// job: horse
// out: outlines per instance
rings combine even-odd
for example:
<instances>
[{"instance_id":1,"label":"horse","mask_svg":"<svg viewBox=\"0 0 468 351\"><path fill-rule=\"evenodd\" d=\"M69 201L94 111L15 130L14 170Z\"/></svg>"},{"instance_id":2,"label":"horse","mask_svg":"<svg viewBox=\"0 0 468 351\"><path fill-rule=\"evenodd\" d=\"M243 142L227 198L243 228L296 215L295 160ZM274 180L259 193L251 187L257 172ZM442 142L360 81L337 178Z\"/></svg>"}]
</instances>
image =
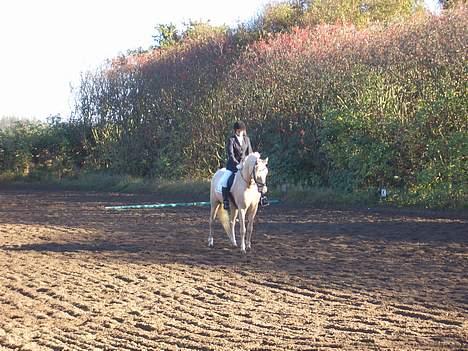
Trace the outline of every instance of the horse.
<instances>
[{"instance_id":1,"label":"horse","mask_svg":"<svg viewBox=\"0 0 468 351\"><path fill-rule=\"evenodd\" d=\"M218 215L220 221L233 246L237 247L235 232L235 226L237 215L240 223L240 248L242 253L246 253L246 248L251 250L251 241L255 216L257 212L261 194L267 192L266 179L268 172L268 158L262 160L259 153L255 152L250 154L246 157L239 170L236 174L230 191L232 196L230 203L231 210L229 214L223 207L223 201L222 194L216 190L220 188L220 183L224 177L225 169L221 169L216 172L211 181L210 194L210 203L211 207L209 223L208 247L213 247L213 223ZM248 222L247 237L246 239L246 218Z\"/></svg>"}]
</instances>

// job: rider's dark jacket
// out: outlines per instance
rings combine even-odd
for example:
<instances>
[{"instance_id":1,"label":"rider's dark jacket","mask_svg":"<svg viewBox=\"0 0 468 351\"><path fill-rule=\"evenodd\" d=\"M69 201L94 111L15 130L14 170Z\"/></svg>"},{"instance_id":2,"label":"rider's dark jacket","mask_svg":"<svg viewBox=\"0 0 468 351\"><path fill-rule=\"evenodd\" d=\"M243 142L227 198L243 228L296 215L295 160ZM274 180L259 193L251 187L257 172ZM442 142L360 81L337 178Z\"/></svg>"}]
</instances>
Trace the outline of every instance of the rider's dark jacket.
<instances>
[{"instance_id":1,"label":"rider's dark jacket","mask_svg":"<svg viewBox=\"0 0 468 351\"><path fill-rule=\"evenodd\" d=\"M229 138L226 146L227 154L227 161L226 168L231 171L235 173L237 170L236 166L242 162L245 158L247 156L252 152L252 147L250 141L248 137L244 135L243 140L242 147L240 144L235 134Z\"/></svg>"}]
</instances>

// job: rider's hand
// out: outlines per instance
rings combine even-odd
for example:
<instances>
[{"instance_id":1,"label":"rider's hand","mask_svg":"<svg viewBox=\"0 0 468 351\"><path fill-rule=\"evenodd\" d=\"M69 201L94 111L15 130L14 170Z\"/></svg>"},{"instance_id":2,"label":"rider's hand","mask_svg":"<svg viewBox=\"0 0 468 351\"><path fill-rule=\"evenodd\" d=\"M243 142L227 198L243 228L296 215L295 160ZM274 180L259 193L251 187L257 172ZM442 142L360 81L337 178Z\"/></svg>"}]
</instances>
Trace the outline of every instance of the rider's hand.
<instances>
[{"instance_id":1,"label":"rider's hand","mask_svg":"<svg viewBox=\"0 0 468 351\"><path fill-rule=\"evenodd\" d=\"M242 168L241 164L237 164L236 168L239 170Z\"/></svg>"}]
</instances>

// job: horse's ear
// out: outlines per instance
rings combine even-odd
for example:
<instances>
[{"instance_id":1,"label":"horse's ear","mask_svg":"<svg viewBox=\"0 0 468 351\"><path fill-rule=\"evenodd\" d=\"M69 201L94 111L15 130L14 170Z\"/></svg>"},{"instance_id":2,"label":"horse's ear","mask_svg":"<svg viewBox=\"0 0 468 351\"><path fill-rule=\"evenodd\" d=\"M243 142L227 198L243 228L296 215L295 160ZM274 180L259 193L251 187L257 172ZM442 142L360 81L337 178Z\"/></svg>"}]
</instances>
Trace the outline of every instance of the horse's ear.
<instances>
[{"instance_id":1,"label":"horse's ear","mask_svg":"<svg viewBox=\"0 0 468 351\"><path fill-rule=\"evenodd\" d=\"M268 156L264 161L265 165L269 164L268 163Z\"/></svg>"}]
</instances>

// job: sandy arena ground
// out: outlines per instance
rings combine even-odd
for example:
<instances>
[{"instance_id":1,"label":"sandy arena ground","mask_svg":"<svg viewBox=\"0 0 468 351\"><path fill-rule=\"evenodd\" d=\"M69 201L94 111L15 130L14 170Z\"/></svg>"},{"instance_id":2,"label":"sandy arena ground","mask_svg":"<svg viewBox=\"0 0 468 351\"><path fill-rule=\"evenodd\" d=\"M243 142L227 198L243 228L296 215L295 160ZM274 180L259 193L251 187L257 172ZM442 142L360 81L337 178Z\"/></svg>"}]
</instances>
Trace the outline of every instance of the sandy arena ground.
<instances>
[{"instance_id":1,"label":"sandy arena ground","mask_svg":"<svg viewBox=\"0 0 468 351\"><path fill-rule=\"evenodd\" d=\"M156 202L155 196L1 190L0 198L0 350L333 350L468 350L468 214L443 214L431 212L303 209L276 205L262 210L258 217L251 251L245 256L231 246L218 223L214 249L206 248L209 208L177 208L161 210L105 211L104 206L110 204Z\"/></svg>"}]
</instances>

